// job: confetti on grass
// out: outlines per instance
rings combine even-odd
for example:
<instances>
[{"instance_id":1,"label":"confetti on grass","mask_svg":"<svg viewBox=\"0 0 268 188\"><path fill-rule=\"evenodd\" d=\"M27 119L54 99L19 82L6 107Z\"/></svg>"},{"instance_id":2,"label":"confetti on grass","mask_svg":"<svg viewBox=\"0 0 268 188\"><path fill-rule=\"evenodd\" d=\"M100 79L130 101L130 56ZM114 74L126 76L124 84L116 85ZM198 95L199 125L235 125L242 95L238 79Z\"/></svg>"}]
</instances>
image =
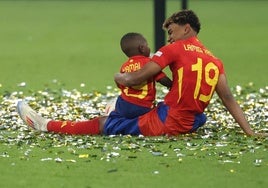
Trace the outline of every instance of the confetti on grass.
<instances>
[{"instance_id":1,"label":"confetti on grass","mask_svg":"<svg viewBox=\"0 0 268 188\"><path fill-rule=\"evenodd\" d=\"M145 137L141 135L136 137L128 136L76 136L37 132L28 128L19 117L16 111L16 105L18 100L24 100L39 113L46 117L59 120L81 120L90 119L103 114L107 101L117 96L119 92L116 88L107 87L107 92L103 93L95 91L91 93L84 93L77 90L68 91L63 89L55 90L32 91L25 94L21 91L7 92L0 96L0 143L9 146L15 146L19 148L26 148L22 154L21 159L28 160L31 158L32 148L40 148L47 152L53 148L58 151L47 156L50 152L40 158L40 162L73 163L77 164L80 160L87 162L94 160L99 160L108 162L122 159L125 160L132 160L139 159L139 152L147 152L151 154L151 157L161 157L175 159L181 164L188 158L216 158L220 164L241 164L241 159L244 154L249 153L256 154L258 151L267 152L268 146L268 138L260 138L248 137L244 135L229 113L225 109L216 95L212 100L206 112L208 119L207 123L195 133L191 134L182 135L175 137ZM243 109L253 129L258 132L268 132L268 86L257 91L250 85L245 87L238 86L233 88L233 92L238 102ZM268 165L267 158L257 156L252 162L253 166L259 167ZM166 93L166 89L158 88L159 92L157 97L157 101L161 101ZM6 151L1 151L0 158L7 158L11 155ZM72 158L63 158L63 153L68 153ZM111 169L107 173L116 172L118 169ZM157 175L160 171L154 171ZM232 168L230 172L235 172Z\"/></svg>"}]
</instances>

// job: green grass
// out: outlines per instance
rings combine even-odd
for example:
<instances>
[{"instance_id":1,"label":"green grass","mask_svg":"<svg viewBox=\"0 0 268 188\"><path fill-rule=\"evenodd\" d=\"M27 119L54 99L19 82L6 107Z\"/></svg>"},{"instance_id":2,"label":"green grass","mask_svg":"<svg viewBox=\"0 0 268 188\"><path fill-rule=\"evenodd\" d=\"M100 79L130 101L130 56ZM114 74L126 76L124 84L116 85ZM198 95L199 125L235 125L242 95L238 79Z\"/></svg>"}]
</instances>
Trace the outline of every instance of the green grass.
<instances>
[{"instance_id":1,"label":"green grass","mask_svg":"<svg viewBox=\"0 0 268 188\"><path fill-rule=\"evenodd\" d=\"M63 141L68 139L68 137L60 136L42 135L43 139L37 138L40 134L36 134L34 139L21 145L16 145L5 147L1 146L9 157L1 157L1 172L0 183L1 187L95 187L161 187L165 186L170 187L176 187L179 185L185 187L216 187L266 187L268 181L265 177L267 174L267 141L244 138L240 135L234 134L231 140L225 140L228 146L217 147L215 143L220 143L219 138L209 139L201 139L196 136L186 136L173 139L161 138L146 138L118 137L113 138L101 137L90 137L72 138L72 142L67 144ZM256 160L262 160L260 166L254 164ZM73 145L78 142L80 138L80 144ZM62 142L57 140L62 138ZM130 145L135 143L135 147ZM112 152L120 155L112 154ZM87 156L83 158L80 156Z\"/></svg>"},{"instance_id":2,"label":"green grass","mask_svg":"<svg viewBox=\"0 0 268 188\"><path fill-rule=\"evenodd\" d=\"M256 187L261 188L267 187L268 164L267 151L268 146L267 139L260 139L244 137L224 109L216 105L218 101L214 101L207 113L210 119L206 126L198 132L199 134L180 136L173 138L159 137L155 138L84 136L71 136L48 134L42 134L27 130L15 111L15 103L18 98L26 98L31 101L31 105L39 111L47 100L60 109L66 104L73 108L67 108L66 115L53 114L53 118L90 118L83 107L78 108L87 101L95 101L95 107L102 109L101 101L107 99L106 86L113 85L113 75L126 58L120 50L119 41L123 34L130 31L141 32L146 36L153 50L153 15L152 1L99 1L0 1L0 59L1 63L0 86L0 162L1 169L0 187L80 187L157 187L240 187L247 188ZM267 86L267 73L268 68L265 37L268 30L267 9L268 1L235 1L189 0L189 7L197 12L200 17L202 25L200 39L224 62L230 86L247 85L249 81L255 84L252 88L244 88L241 96L233 90L255 129L267 131L267 89L262 93L255 93L259 88ZM167 15L180 8L180 0L167 0ZM69 90L78 89L71 94L79 97L80 91L85 93L85 97L72 98L63 95L61 88ZM101 97L99 92L93 94L93 90L104 92L104 98ZM23 82L27 83L24 88L17 85ZM80 83L85 83L85 87L81 87Z\"/></svg>"},{"instance_id":3,"label":"green grass","mask_svg":"<svg viewBox=\"0 0 268 188\"><path fill-rule=\"evenodd\" d=\"M87 84L85 90L90 91L94 89L105 91L107 85L114 85L113 76L122 62L126 59L119 47L119 40L124 33L131 31L141 32L147 37L150 45L153 50L153 14L152 1L129 1L125 2L119 1L0 1L0 22L1 26L0 35L0 53L1 67L0 82L3 90L16 90L19 83L24 82L32 89L42 89L47 86L51 86L54 79L70 89L79 88L81 83ZM267 57L265 36L268 29L266 15L267 1L239 1L235 2L229 1L189 1L189 7L197 12L200 17L202 25L200 39L219 57L224 61L229 80L231 86L244 85L251 81L255 82L257 88L264 87L267 83L268 66L266 62ZM167 16L179 9L181 2L167 0Z\"/></svg>"},{"instance_id":4,"label":"green grass","mask_svg":"<svg viewBox=\"0 0 268 188\"><path fill-rule=\"evenodd\" d=\"M1 21L0 42L2 73L0 77L1 83L5 89L15 89L18 83L25 82L33 89L39 89L52 82L55 79L64 84L68 88L79 88L81 83L85 83L88 90L96 89L105 90L107 85L114 85L113 76L121 64L126 58L120 50L119 42L122 35L130 31L136 31L141 32L151 40L152 34L152 14L152 2L140 2L128 1L127 3L120 1L32 1L28 2L22 1L15 2L1 1L0 11ZM134 6L140 13L130 11ZM140 24L134 24L139 20Z\"/></svg>"},{"instance_id":5,"label":"green grass","mask_svg":"<svg viewBox=\"0 0 268 188\"><path fill-rule=\"evenodd\" d=\"M205 126L199 129L196 134L183 135L175 137L141 137L119 136L114 137L100 136L72 136L47 133L39 133L28 129L15 111L16 101L21 98L25 98L33 108L42 114L57 119L86 119L94 117L94 114L87 113L88 109L98 107L99 114L104 111L102 102L109 99L108 95L115 92L97 93L89 94L77 91L66 91L58 90L47 90L39 92L35 91L30 94L15 92L2 96L0 118L0 163L1 167L0 186L5 187L115 187L177 187L178 185L186 187L241 187L245 188L256 187L267 187L267 177L268 161L267 154L268 142L267 138L252 138L244 136L224 107L219 105L217 98L213 98L207 112L208 120ZM267 104L268 88L264 91L254 92L255 88L242 88L241 93L239 90L233 91L248 117L255 131L267 131L267 113L265 109ZM164 94L160 92L160 99Z\"/></svg>"}]
</instances>

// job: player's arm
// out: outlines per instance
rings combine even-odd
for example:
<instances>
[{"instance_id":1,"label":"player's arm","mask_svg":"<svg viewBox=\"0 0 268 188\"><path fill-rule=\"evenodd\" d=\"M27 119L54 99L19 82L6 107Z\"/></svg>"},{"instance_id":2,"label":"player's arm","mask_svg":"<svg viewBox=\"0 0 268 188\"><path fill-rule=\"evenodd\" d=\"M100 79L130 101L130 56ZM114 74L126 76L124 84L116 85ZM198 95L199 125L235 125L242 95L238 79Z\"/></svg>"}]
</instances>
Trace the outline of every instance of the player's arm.
<instances>
[{"instance_id":1,"label":"player's arm","mask_svg":"<svg viewBox=\"0 0 268 188\"><path fill-rule=\"evenodd\" d=\"M115 74L114 79L117 84L120 84L128 87L142 84L142 83L150 78L151 78L162 70L160 66L157 63L153 62L149 62L143 67L139 70L134 72L124 73L119 73Z\"/></svg>"},{"instance_id":2,"label":"player's arm","mask_svg":"<svg viewBox=\"0 0 268 188\"><path fill-rule=\"evenodd\" d=\"M224 105L228 110L233 117L242 129L247 135L255 135L244 115L243 111L242 110L238 104L233 96L229 87L228 86L226 76L223 74L222 73L219 77L218 83L216 87L216 91L218 95L222 101Z\"/></svg>"},{"instance_id":3,"label":"player's arm","mask_svg":"<svg viewBox=\"0 0 268 188\"><path fill-rule=\"evenodd\" d=\"M166 88L170 89L172 85L172 80L168 77L166 76L156 81L158 82L162 85L168 87Z\"/></svg>"}]
</instances>

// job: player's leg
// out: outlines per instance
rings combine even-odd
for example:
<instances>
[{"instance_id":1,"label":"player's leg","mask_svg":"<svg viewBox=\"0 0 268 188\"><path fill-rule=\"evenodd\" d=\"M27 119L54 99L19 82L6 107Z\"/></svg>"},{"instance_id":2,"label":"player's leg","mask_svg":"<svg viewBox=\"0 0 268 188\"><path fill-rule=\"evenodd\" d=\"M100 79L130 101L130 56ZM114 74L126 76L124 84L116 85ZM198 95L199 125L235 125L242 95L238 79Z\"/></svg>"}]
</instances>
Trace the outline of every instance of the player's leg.
<instances>
[{"instance_id":1,"label":"player's leg","mask_svg":"<svg viewBox=\"0 0 268 188\"><path fill-rule=\"evenodd\" d=\"M24 102L23 101L19 101L17 104L17 111L22 120L28 125L34 129L42 131L48 131L47 128L47 124L50 120L43 117L37 113L29 106Z\"/></svg>"},{"instance_id":2,"label":"player's leg","mask_svg":"<svg viewBox=\"0 0 268 188\"><path fill-rule=\"evenodd\" d=\"M189 133L196 131L199 128L204 125L206 121L206 117L204 113L198 114L193 117L193 115L188 113L177 113L177 112L176 108L175 110L170 108L166 105L162 103L159 106L148 113L140 117L138 122L141 133L145 136L156 136L165 134L166 135L175 135Z\"/></svg>"},{"instance_id":3,"label":"player's leg","mask_svg":"<svg viewBox=\"0 0 268 188\"><path fill-rule=\"evenodd\" d=\"M168 108L164 105L161 105L156 108L153 109L149 112L143 115L136 118L130 119L120 116L120 114L115 111L110 114L104 126L104 134L107 135L116 135L120 134L125 135L129 134L132 135L156 136L157 136L165 134L166 128L164 124L167 113Z\"/></svg>"},{"instance_id":4,"label":"player's leg","mask_svg":"<svg viewBox=\"0 0 268 188\"><path fill-rule=\"evenodd\" d=\"M142 116L139 117L139 121L138 122L139 128L143 136L157 136L166 135L168 131L168 127L165 125L168 114L169 107L166 105L162 103L160 103L157 107Z\"/></svg>"},{"instance_id":5,"label":"player's leg","mask_svg":"<svg viewBox=\"0 0 268 188\"><path fill-rule=\"evenodd\" d=\"M206 119L207 119L205 114L203 113L195 115L194 123L192 128L190 132L195 132L195 131L206 123Z\"/></svg>"},{"instance_id":6,"label":"player's leg","mask_svg":"<svg viewBox=\"0 0 268 188\"><path fill-rule=\"evenodd\" d=\"M130 119L140 116L150 111L152 109L150 108L145 107L138 105L136 105L125 100L120 96L117 99L115 109L120 115Z\"/></svg>"},{"instance_id":7,"label":"player's leg","mask_svg":"<svg viewBox=\"0 0 268 188\"><path fill-rule=\"evenodd\" d=\"M106 118L107 117L98 117L90 120L80 121L49 121L47 125L47 130L50 132L61 133L65 134L80 135L98 135L102 133L103 127L103 123L105 122Z\"/></svg>"},{"instance_id":8,"label":"player's leg","mask_svg":"<svg viewBox=\"0 0 268 188\"><path fill-rule=\"evenodd\" d=\"M110 113L104 125L103 135L118 135L120 134L123 135L140 135L141 133L138 126L138 117L130 119L127 118L115 111L114 111Z\"/></svg>"},{"instance_id":9,"label":"player's leg","mask_svg":"<svg viewBox=\"0 0 268 188\"><path fill-rule=\"evenodd\" d=\"M20 101L17 105L17 110L20 116L26 124L35 129L41 131L46 131L58 133L71 134L91 134L89 135L101 134L103 130L103 126L106 120L106 117L101 117L95 118L91 120L77 122L67 121L56 121L47 119L43 117L36 112L24 102Z\"/></svg>"}]
</instances>

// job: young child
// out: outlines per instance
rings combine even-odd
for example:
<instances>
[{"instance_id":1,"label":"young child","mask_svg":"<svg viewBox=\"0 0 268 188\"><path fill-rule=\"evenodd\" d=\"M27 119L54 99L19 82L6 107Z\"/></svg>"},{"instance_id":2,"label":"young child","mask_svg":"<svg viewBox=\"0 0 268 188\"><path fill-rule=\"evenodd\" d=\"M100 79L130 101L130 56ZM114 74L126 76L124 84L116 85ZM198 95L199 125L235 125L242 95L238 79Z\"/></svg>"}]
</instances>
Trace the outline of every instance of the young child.
<instances>
[{"instance_id":1,"label":"young child","mask_svg":"<svg viewBox=\"0 0 268 188\"><path fill-rule=\"evenodd\" d=\"M142 84L130 87L126 87L122 85L118 85L121 91L121 95L117 99L115 107L115 111L121 115L127 118L133 118L142 115L147 112L151 110L154 106L155 97L156 93L155 85L155 81L160 83L170 89L172 82L162 71L159 74L143 82ZM141 34L137 33L127 33L121 38L120 45L122 50L129 59L121 66L120 73L137 71L140 69L147 63L150 61L150 49L148 46L147 40Z\"/></svg>"},{"instance_id":2,"label":"young child","mask_svg":"<svg viewBox=\"0 0 268 188\"><path fill-rule=\"evenodd\" d=\"M137 117L146 113L150 111L154 106L156 92L155 83L156 81L160 83L168 88L171 88L172 82L161 70L157 75L145 81L141 84L130 87L126 87L122 85L117 84L121 91L121 93L116 100L115 109L112 113L117 116L125 118L130 119ZM127 33L121 38L120 45L122 50L126 55L129 59L121 66L120 71L121 73L138 71L140 69L150 61L150 49L148 46L147 40L139 33ZM33 128L43 131L48 131L46 127L46 123L60 124L60 129L65 130L66 127L68 130L67 132L71 134L84 134L85 132L92 133L91 129L87 130L86 122L77 122L75 127L74 125L70 130L67 125L72 121L51 121L48 119L44 118L38 114L25 103L20 101L18 104L18 111L20 116L25 122L27 124ZM97 129L92 132L99 132L98 127ZM97 123L98 119L95 120Z\"/></svg>"}]
</instances>

